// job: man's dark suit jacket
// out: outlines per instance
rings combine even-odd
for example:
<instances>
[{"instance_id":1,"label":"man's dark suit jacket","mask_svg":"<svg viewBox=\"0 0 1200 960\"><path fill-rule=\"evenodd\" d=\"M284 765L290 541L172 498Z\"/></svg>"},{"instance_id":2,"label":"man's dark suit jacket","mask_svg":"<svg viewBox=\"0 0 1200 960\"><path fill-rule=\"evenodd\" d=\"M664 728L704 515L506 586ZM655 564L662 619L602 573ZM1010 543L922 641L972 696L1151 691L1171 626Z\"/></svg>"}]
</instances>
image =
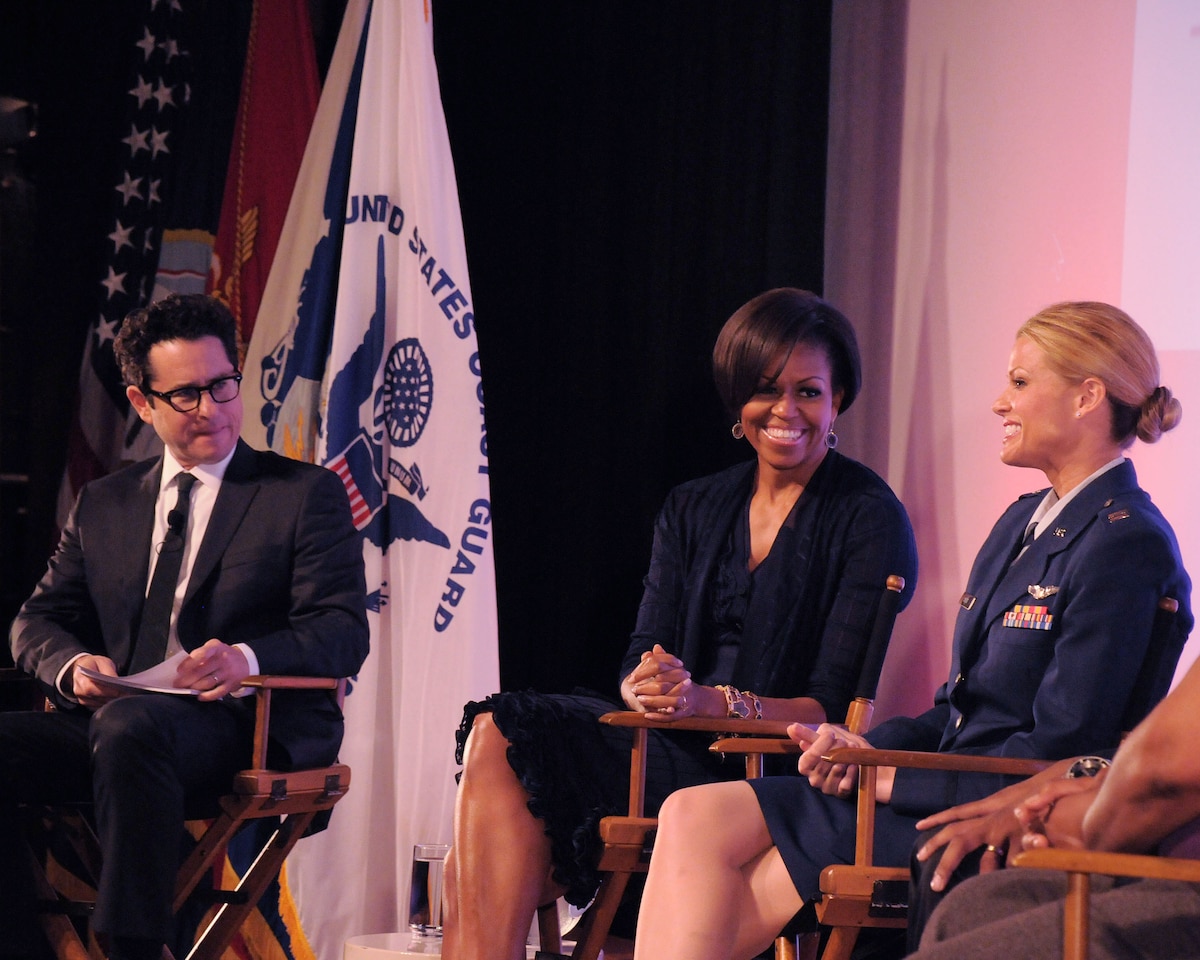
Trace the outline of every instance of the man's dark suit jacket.
<instances>
[{"instance_id":1,"label":"man's dark suit jacket","mask_svg":"<svg viewBox=\"0 0 1200 960\"><path fill-rule=\"evenodd\" d=\"M342 677L356 674L369 651L361 539L353 527L344 486L332 471L252 449L240 440L228 467L195 562L177 624L180 643L189 651L216 637L227 644L245 642L257 655L260 673ZM17 665L40 680L62 708L77 707L53 687L58 673L73 656L85 652L110 656L122 672L130 660L146 589L154 509L162 468L161 458L141 463L86 485L71 513L50 567L12 626L12 648ZM299 766L332 762L342 739L342 715L329 691L281 693L272 703L272 749L286 754L272 760Z\"/></svg>"}]
</instances>

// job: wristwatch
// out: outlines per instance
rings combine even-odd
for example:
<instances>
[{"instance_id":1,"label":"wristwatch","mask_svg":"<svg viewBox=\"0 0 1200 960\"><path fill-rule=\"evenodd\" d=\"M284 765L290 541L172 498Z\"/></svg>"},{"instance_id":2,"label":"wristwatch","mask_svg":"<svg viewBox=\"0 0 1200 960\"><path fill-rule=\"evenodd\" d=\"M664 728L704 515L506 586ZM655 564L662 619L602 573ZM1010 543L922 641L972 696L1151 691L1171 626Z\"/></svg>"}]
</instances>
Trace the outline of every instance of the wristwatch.
<instances>
[{"instance_id":1,"label":"wristwatch","mask_svg":"<svg viewBox=\"0 0 1200 960\"><path fill-rule=\"evenodd\" d=\"M1110 766L1110 761L1104 758L1096 756L1087 756L1075 760L1066 771L1064 778L1072 779L1077 778L1094 777L1102 771Z\"/></svg>"}]
</instances>

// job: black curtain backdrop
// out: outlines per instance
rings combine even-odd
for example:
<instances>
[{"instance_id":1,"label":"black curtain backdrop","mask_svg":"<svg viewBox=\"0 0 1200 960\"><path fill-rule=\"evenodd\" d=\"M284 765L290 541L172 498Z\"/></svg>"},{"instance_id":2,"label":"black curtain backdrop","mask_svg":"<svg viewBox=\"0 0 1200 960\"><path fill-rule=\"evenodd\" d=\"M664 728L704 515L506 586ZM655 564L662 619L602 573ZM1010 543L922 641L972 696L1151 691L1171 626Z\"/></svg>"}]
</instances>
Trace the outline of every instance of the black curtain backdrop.
<instances>
[{"instance_id":1,"label":"black curtain backdrop","mask_svg":"<svg viewBox=\"0 0 1200 960\"><path fill-rule=\"evenodd\" d=\"M786 284L821 291L831 11L829 2L602 2L505 5L434 0L433 13L442 96L457 171L486 396L503 687L554 691L583 685L611 692L634 619L649 555L653 517L670 486L745 458L749 449L734 442L711 382L710 352L717 330L735 308L763 289Z\"/></svg>"},{"instance_id":2,"label":"black curtain backdrop","mask_svg":"<svg viewBox=\"0 0 1200 960\"><path fill-rule=\"evenodd\" d=\"M822 289L831 0L591 0L497 4L480 0L431 0L443 101L458 178L486 394L503 687L554 691L583 685L611 692L634 619L648 560L653 517L669 487L746 457L749 449L734 442L710 381L709 354L723 319L750 296L777 284ZM126 95L124 72L113 67L139 3L0 0L0 92L39 102L39 135L17 156L30 195L5 192L0 269L0 477L30 477L0 486L3 623L32 588L53 545L54 511L83 344L93 315L106 247L114 145L108 130ZM342 0L311 0L321 60L327 60L340 18ZM222 14L218 0L191 0L206 13Z\"/></svg>"}]
</instances>

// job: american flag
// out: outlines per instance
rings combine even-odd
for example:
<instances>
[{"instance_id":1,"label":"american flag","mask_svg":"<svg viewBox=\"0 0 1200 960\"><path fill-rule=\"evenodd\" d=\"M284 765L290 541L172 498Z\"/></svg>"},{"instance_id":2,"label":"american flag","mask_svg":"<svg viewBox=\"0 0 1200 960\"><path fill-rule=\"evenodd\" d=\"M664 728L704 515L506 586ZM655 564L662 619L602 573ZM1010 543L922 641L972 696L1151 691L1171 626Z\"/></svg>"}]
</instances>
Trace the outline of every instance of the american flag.
<instances>
[{"instance_id":1,"label":"american flag","mask_svg":"<svg viewBox=\"0 0 1200 960\"><path fill-rule=\"evenodd\" d=\"M123 464L155 453L162 448L152 430L145 428L129 406L113 352L113 341L127 312L149 301L157 266L173 165L172 130L180 122L189 101L190 57L181 40L185 30L180 0L148 0L137 35L129 39L130 72L127 90L127 119L119 133L123 163L113 178L109 258L104 276L97 280L97 313L88 338L80 376L78 407L69 440L66 472L60 492L60 517L64 516L82 484Z\"/></svg>"},{"instance_id":2,"label":"american flag","mask_svg":"<svg viewBox=\"0 0 1200 960\"><path fill-rule=\"evenodd\" d=\"M326 467L338 474L346 488L351 506L353 521L356 529L362 530L382 507L382 480L375 469L369 436L361 430L347 448L326 463ZM360 485L359 478L367 481Z\"/></svg>"}]
</instances>

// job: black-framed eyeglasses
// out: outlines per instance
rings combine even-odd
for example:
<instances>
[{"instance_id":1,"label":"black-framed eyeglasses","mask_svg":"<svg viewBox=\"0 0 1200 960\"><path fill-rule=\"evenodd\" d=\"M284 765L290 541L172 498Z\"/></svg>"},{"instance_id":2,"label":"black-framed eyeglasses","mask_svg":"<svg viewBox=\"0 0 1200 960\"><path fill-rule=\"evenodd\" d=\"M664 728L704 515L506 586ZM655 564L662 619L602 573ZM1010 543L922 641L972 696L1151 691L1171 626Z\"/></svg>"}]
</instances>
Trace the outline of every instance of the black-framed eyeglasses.
<instances>
[{"instance_id":1,"label":"black-framed eyeglasses","mask_svg":"<svg viewBox=\"0 0 1200 960\"><path fill-rule=\"evenodd\" d=\"M178 412L185 413L198 409L203 392L208 392L214 403L226 403L237 397L240 391L241 373L236 373L215 380L204 386L189 386L163 392L147 389L142 390L146 395L162 399Z\"/></svg>"}]
</instances>

